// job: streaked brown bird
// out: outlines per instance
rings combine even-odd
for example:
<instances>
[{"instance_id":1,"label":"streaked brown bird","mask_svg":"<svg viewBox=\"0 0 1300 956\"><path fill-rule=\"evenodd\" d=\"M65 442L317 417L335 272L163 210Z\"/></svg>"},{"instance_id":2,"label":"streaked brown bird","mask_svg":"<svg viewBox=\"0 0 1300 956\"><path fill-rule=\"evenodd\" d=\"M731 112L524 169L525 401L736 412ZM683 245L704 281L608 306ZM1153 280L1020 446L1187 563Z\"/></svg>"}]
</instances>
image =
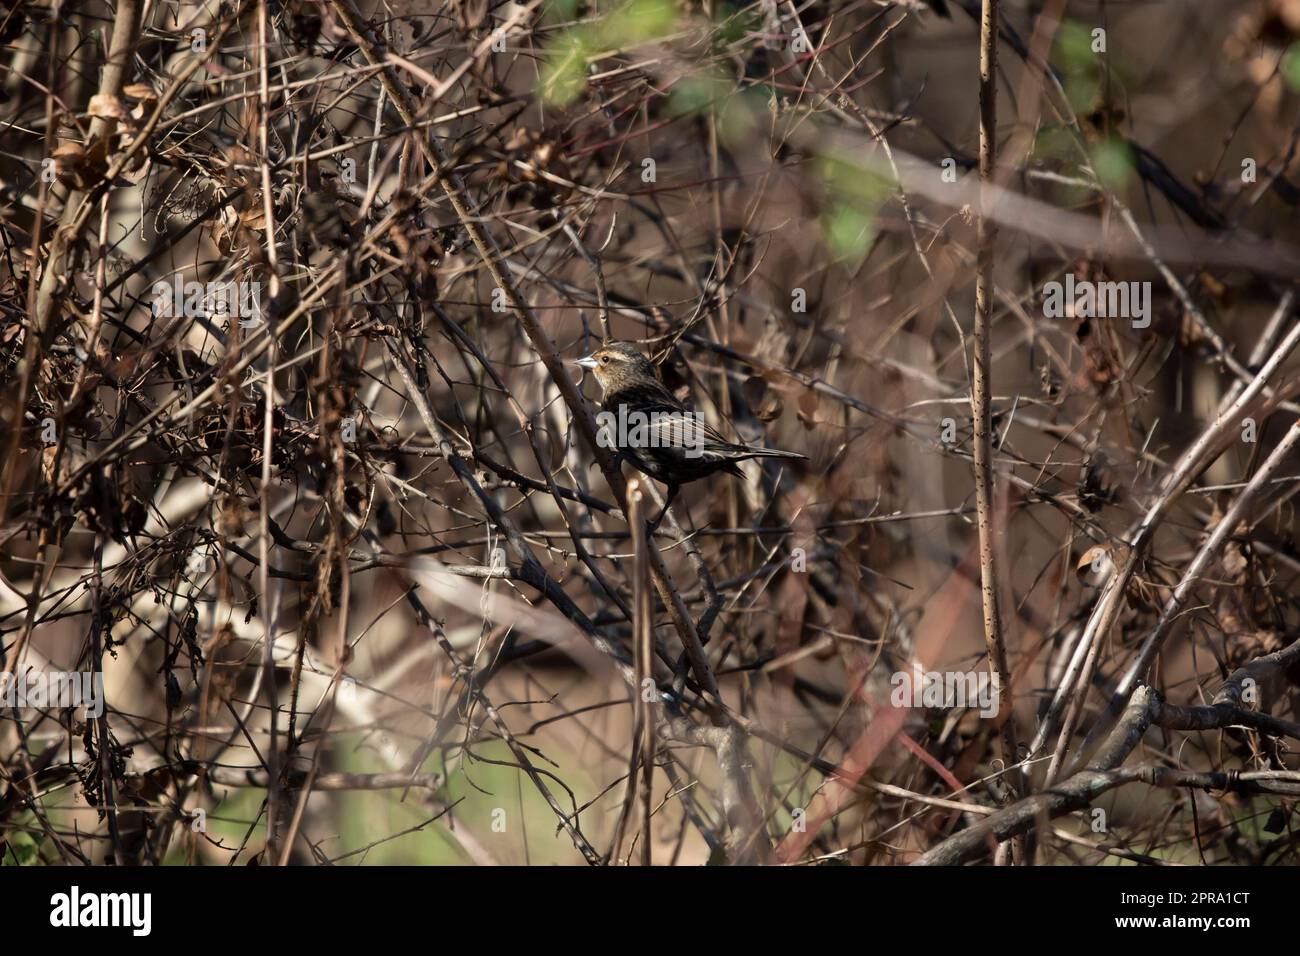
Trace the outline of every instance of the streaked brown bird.
<instances>
[{"instance_id":1,"label":"streaked brown bird","mask_svg":"<svg viewBox=\"0 0 1300 956\"><path fill-rule=\"evenodd\" d=\"M574 363L592 371L605 393L599 418L602 443L617 450L617 460L626 459L639 470L668 486L664 507L651 524L652 530L657 527L682 485L723 471L743 478L736 462L757 458L808 460L801 454L728 442L696 412L681 402L663 385L652 362L631 343L612 341Z\"/></svg>"}]
</instances>

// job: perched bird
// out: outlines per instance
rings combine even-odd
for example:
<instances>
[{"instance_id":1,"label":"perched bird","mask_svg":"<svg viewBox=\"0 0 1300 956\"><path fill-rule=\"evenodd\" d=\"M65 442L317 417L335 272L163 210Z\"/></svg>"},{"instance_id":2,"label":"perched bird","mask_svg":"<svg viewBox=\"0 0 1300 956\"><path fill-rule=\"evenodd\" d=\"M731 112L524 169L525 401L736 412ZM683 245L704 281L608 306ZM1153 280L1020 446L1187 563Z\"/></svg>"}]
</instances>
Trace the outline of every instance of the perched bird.
<instances>
[{"instance_id":1,"label":"perched bird","mask_svg":"<svg viewBox=\"0 0 1300 956\"><path fill-rule=\"evenodd\" d=\"M598 440L607 447L617 449L617 462L626 459L644 473L668 486L664 508L650 526L656 528L682 485L723 471L744 477L735 463L754 458L807 459L803 454L728 442L694 410L677 400L662 383L652 362L632 344L612 341L575 363L592 371L604 391Z\"/></svg>"}]
</instances>

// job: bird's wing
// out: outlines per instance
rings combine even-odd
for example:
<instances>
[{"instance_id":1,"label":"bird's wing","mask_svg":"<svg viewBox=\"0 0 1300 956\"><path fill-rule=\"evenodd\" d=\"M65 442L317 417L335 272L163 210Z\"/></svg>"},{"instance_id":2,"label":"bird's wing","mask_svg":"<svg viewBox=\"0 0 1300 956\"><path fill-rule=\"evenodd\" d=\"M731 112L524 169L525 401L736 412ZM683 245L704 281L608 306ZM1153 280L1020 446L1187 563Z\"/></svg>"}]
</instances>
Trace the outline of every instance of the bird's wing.
<instances>
[{"instance_id":1,"label":"bird's wing","mask_svg":"<svg viewBox=\"0 0 1300 956\"><path fill-rule=\"evenodd\" d=\"M733 462L762 457L804 459L800 454L729 442L699 414L679 402L659 383L629 386L606 396L602 409L623 423L624 433L614 438L618 446L639 456L672 460L688 470L700 470L700 466L717 466L735 474L740 474Z\"/></svg>"},{"instance_id":2,"label":"bird's wing","mask_svg":"<svg viewBox=\"0 0 1300 956\"><path fill-rule=\"evenodd\" d=\"M727 442L718 431L705 420L703 416L677 401L667 389L657 383L653 385L633 385L606 396L602 409L618 417L622 406L628 416L635 410L645 416L644 423L647 440L653 440L658 447L695 445L706 451L734 450L739 447Z\"/></svg>"},{"instance_id":3,"label":"bird's wing","mask_svg":"<svg viewBox=\"0 0 1300 956\"><path fill-rule=\"evenodd\" d=\"M618 406L624 405L631 409L638 409L668 411L688 411L687 407L680 402L660 383L656 381L629 385L607 394L602 404L603 410L617 412Z\"/></svg>"}]
</instances>

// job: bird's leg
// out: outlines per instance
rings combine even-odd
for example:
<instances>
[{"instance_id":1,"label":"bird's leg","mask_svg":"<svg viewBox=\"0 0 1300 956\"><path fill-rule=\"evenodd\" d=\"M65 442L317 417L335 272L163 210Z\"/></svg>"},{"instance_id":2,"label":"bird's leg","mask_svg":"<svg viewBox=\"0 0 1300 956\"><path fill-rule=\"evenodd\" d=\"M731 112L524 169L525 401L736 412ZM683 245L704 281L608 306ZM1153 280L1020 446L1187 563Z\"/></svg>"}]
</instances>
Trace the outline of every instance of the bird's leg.
<instances>
[{"instance_id":1,"label":"bird's leg","mask_svg":"<svg viewBox=\"0 0 1300 956\"><path fill-rule=\"evenodd\" d=\"M678 492L679 486L675 484L669 484L667 487L667 493L664 504L658 515L649 525L647 533L648 537L653 535L667 513L668 509Z\"/></svg>"}]
</instances>

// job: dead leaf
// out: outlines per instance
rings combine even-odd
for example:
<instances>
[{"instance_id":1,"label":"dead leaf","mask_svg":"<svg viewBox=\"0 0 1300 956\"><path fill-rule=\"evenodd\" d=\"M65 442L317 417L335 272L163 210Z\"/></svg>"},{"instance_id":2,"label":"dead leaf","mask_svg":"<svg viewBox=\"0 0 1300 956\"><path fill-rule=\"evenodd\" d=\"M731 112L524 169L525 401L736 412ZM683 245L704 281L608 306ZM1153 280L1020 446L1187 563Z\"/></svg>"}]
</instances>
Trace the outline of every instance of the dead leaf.
<instances>
[{"instance_id":1,"label":"dead leaf","mask_svg":"<svg viewBox=\"0 0 1300 956\"><path fill-rule=\"evenodd\" d=\"M266 224L264 209L259 201L243 211L239 215L239 221L245 228L253 230L263 230Z\"/></svg>"},{"instance_id":2,"label":"dead leaf","mask_svg":"<svg viewBox=\"0 0 1300 956\"><path fill-rule=\"evenodd\" d=\"M816 392L811 389L805 389L798 400L798 419L810 430L818 424L817 413L820 403L820 398Z\"/></svg>"},{"instance_id":3,"label":"dead leaf","mask_svg":"<svg viewBox=\"0 0 1300 956\"><path fill-rule=\"evenodd\" d=\"M61 167L65 164L70 168L83 161L85 154L84 149L80 143L62 143L53 150L52 156Z\"/></svg>"},{"instance_id":4,"label":"dead leaf","mask_svg":"<svg viewBox=\"0 0 1300 956\"><path fill-rule=\"evenodd\" d=\"M121 100L110 94L97 94L91 97L88 112L91 117L116 120L126 120L127 112Z\"/></svg>"},{"instance_id":5,"label":"dead leaf","mask_svg":"<svg viewBox=\"0 0 1300 956\"><path fill-rule=\"evenodd\" d=\"M1097 545L1084 552L1079 559L1076 565L1076 575L1081 583L1088 587L1101 587L1114 571L1114 566L1109 549L1101 545Z\"/></svg>"},{"instance_id":6,"label":"dead leaf","mask_svg":"<svg viewBox=\"0 0 1300 956\"><path fill-rule=\"evenodd\" d=\"M135 83L127 86L123 89L123 93L128 99L140 101L155 101L159 98L153 87L146 83Z\"/></svg>"},{"instance_id":7,"label":"dead leaf","mask_svg":"<svg viewBox=\"0 0 1300 956\"><path fill-rule=\"evenodd\" d=\"M453 5L457 20L463 30L468 31L475 29L481 25L486 18L488 7L488 0L454 0Z\"/></svg>"},{"instance_id":8,"label":"dead leaf","mask_svg":"<svg viewBox=\"0 0 1300 956\"><path fill-rule=\"evenodd\" d=\"M1241 546L1235 542L1231 542L1224 547L1221 565L1226 577L1235 583L1245 583L1248 561Z\"/></svg>"}]
</instances>

